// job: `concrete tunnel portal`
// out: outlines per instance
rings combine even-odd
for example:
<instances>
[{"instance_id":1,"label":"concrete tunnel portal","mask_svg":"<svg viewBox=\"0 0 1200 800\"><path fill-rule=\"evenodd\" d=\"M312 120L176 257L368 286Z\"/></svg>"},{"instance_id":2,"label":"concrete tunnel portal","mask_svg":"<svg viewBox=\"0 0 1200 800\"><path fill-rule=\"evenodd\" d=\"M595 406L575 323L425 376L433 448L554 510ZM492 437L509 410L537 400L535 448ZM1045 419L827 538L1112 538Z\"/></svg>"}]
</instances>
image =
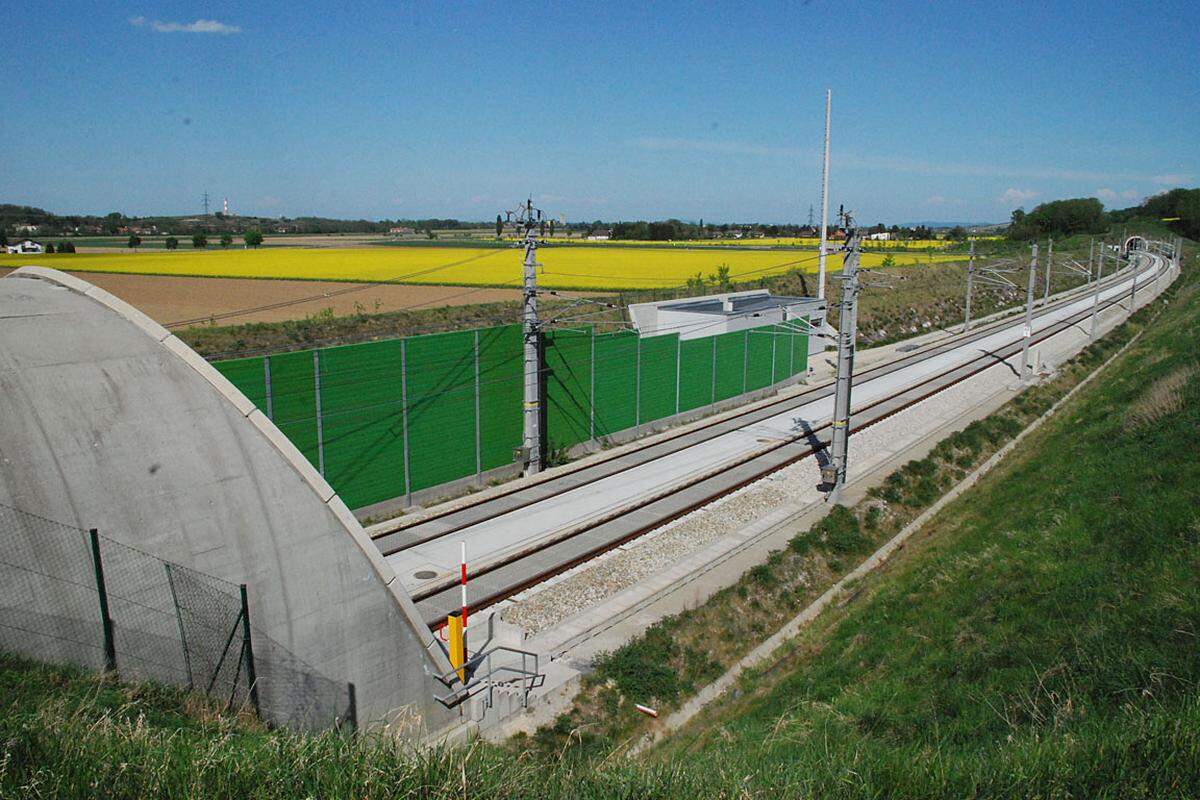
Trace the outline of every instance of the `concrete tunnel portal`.
<instances>
[{"instance_id":1,"label":"concrete tunnel portal","mask_svg":"<svg viewBox=\"0 0 1200 800\"><path fill-rule=\"evenodd\" d=\"M356 685L359 720L367 724L417 716L426 731L443 727L452 717L434 698L449 664L393 572L345 505L296 447L248 399L187 345L136 309L87 282L50 268L22 267L0 281L0 504L84 529L99 528L106 536L162 559L246 586L256 625L329 679ZM28 590L0 597L3 605L43 603L52 592ZM95 606L53 609L57 619L95 617ZM19 529L4 533L35 554L42 543Z\"/></svg>"}]
</instances>

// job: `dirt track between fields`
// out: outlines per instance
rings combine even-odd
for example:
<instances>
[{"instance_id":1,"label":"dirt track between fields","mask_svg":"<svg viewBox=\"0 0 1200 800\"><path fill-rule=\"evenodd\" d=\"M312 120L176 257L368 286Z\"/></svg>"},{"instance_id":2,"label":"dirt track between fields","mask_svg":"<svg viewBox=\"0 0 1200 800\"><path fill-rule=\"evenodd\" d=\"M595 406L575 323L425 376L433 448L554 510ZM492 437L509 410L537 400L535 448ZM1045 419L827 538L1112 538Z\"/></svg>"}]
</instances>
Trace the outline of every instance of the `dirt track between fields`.
<instances>
[{"instance_id":1,"label":"dirt track between fields","mask_svg":"<svg viewBox=\"0 0 1200 800\"><path fill-rule=\"evenodd\" d=\"M165 325L188 320L207 320L215 316L217 324L230 325L251 322L272 322L309 317L331 307L335 315L433 308L440 306L521 300L521 290L427 285L382 285L285 280L154 276L81 272L71 274L110 292ZM222 315L283 302L293 303L280 308L260 309L230 317ZM12 270L0 267L0 277Z\"/></svg>"}]
</instances>

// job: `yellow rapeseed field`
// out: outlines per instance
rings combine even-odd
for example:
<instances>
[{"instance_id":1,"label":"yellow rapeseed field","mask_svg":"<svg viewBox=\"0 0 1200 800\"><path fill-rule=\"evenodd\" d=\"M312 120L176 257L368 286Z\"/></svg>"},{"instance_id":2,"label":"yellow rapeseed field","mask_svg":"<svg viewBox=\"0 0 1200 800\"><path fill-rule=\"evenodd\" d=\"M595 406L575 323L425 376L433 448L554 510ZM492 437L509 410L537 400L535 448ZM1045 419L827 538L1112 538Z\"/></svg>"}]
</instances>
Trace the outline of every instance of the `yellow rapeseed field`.
<instances>
[{"instance_id":1,"label":"yellow rapeseed field","mask_svg":"<svg viewBox=\"0 0 1200 800\"><path fill-rule=\"evenodd\" d=\"M587 246L677 247L681 248L702 247L790 247L817 248L820 242L819 238L799 237L728 238L674 241L614 240L593 241L584 239L556 237L552 240L557 243ZM877 240L863 239L862 244L865 249L897 249L920 250L945 248L954 243L950 240L928 239L896 240ZM831 246L835 246L839 243L831 241Z\"/></svg>"},{"instance_id":2,"label":"yellow rapeseed field","mask_svg":"<svg viewBox=\"0 0 1200 800\"><path fill-rule=\"evenodd\" d=\"M157 251L39 255L0 255L0 268L34 264L66 270L210 277L266 278L479 286L520 286L522 252L515 248L403 247L366 247L313 249L269 248L255 250ZM732 280L751 280L796 269L812 273L817 270L817 253L809 251L599 248L547 247L538 250L538 260L543 266L538 283L549 288L604 289L662 288L680 285L698 274L707 277L726 265ZM890 253L897 266L961 260L961 256L926 253ZM869 251L862 256L862 266L880 266L886 255ZM840 269L841 255L828 256L830 270Z\"/></svg>"}]
</instances>

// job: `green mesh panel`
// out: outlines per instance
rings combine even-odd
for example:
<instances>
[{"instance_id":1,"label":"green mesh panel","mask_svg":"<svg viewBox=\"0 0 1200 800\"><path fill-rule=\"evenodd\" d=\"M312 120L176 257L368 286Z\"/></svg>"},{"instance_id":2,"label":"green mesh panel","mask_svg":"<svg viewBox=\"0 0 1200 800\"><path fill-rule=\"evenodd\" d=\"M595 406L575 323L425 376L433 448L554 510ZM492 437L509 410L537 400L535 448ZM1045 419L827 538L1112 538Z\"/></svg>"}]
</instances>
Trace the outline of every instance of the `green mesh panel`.
<instances>
[{"instance_id":1,"label":"green mesh panel","mask_svg":"<svg viewBox=\"0 0 1200 800\"><path fill-rule=\"evenodd\" d=\"M312 350L270 355L273 416L274 423L314 466L318 465L315 385L314 378L314 362Z\"/></svg>"},{"instance_id":2,"label":"green mesh panel","mask_svg":"<svg viewBox=\"0 0 1200 800\"><path fill-rule=\"evenodd\" d=\"M253 403L266 414L266 390L264 372L264 357L253 357L213 363L213 366Z\"/></svg>"},{"instance_id":3,"label":"green mesh panel","mask_svg":"<svg viewBox=\"0 0 1200 800\"><path fill-rule=\"evenodd\" d=\"M636 422L635 396L637 335L631 332L610 333L595 336L595 426L597 438L606 436L634 426Z\"/></svg>"},{"instance_id":4,"label":"green mesh panel","mask_svg":"<svg viewBox=\"0 0 1200 800\"><path fill-rule=\"evenodd\" d=\"M710 337L681 341L680 390L680 411L686 411L710 404L713 400L713 356L715 339Z\"/></svg>"},{"instance_id":5,"label":"green mesh panel","mask_svg":"<svg viewBox=\"0 0 1200 800\"><path fill-rule=\"evenodd\" d=\"M474 333L469 331L411 337L405 340L408 412L409 459L412 491L434 486L473 474L475 470L475 383Z\"/></svg>"},{"instance_id":6,"label":"green mesh panel","mask_svg":"<svg viewBox=\"0 0 1200 800\"><path fill-rule=\"evenodd\" d=\"M401 340L388 340L320 350L322 416L325 476L349 508L357 508L397 497L405 492L401 386Z\"/></svg>"},{"instance_id":7,"label":"green mesh panel","mask_svg":"<svg viewBox=\"0 0 1200 800\"><path fill-rule=\"evenodd\" d=\"M716 338L717 357L716 400L724 400L738 395L743 392L745 377L745 353L747 345L745 332L738 331L720 334Z\"/></svg>"},{"instance_id":8,"label":"green mesh panel","mask_svg":"<svg viewBox=\"0 0 1200 800\"><path fill-rule=\"evenodd\" d=\"M554 330L545 335L545 353L546 435L547 447L552 451L582 443L590 438L592 360L592 331Z\"/></svg>"},{"instance_id":9,"label":"green mesh panel","mask_svg":"<svg viewBox=\"0 0 1200 800\"><path fill-rule=\"evenodd\" d=\"M641 343L640 366L640 420L643 424L674 415L676 407L676 394L678 337L677 333L643 338Z\"/></svg>"}]
</instances>

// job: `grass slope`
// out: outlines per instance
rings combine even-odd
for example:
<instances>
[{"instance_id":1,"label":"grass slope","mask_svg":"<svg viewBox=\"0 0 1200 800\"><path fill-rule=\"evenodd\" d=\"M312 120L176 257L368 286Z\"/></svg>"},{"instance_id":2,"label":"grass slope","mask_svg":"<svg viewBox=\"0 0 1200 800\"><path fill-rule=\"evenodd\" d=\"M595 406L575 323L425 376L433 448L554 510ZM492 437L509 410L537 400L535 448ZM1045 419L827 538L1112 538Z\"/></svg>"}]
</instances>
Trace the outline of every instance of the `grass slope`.
<instances>
[{"instance_id":1,"label":"grass slope","mask_svg":"<svg viewBox=\"0 0 1200 800\"><path fill-rule=\"evenodd\" d=\"M1200 793L1200 423L1200 326L1200 295L1192 273L1177 308L1164 316L1105 377L1019 449L1013 459L933 521L918 548L853 606L798 642L781 676L761 676L746 694L667 746L659 756L748 776L752 786L827 797L1100 796L1193 797Z\"/></svg>"}]
</instances>

